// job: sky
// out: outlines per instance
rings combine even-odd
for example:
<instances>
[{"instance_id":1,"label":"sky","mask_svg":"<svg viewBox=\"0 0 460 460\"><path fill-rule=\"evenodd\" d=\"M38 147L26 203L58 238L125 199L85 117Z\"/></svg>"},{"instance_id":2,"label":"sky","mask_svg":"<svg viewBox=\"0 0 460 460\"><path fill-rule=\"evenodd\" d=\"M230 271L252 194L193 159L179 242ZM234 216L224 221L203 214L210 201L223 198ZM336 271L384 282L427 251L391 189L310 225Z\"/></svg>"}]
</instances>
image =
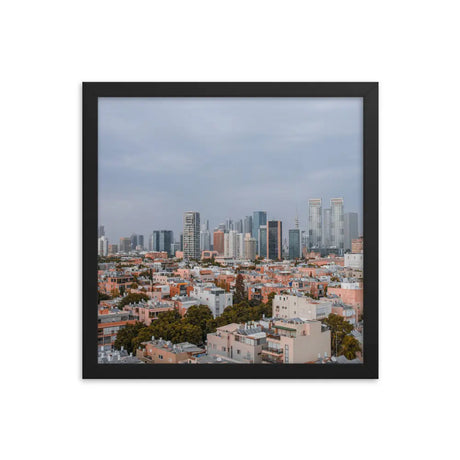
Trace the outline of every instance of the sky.
<instances>
[{"instance_id":1,"label":"sky","mask_svg":"<svg viewBox=\"0 0 460 460\"><path fill-rule=\"evenodd\" d=\"M99 183L99 225L104 225L109 242L118 243L119 238L134 233L145 235L145 245L152 230L173 230L176 241L182 229L183 211L199 211L202 223L208 218L211 230L228 218L241 219L257 210L267 211L269 219L283 220L283 234L294 225L298 214L301 229L307 229L308 198L323 198L323 209L329 207L329 199L336 197L344 197L344 212L358 212L360 233L362 229L362 98L283 98L99 98Z\"/></svg>"}]
</instances>

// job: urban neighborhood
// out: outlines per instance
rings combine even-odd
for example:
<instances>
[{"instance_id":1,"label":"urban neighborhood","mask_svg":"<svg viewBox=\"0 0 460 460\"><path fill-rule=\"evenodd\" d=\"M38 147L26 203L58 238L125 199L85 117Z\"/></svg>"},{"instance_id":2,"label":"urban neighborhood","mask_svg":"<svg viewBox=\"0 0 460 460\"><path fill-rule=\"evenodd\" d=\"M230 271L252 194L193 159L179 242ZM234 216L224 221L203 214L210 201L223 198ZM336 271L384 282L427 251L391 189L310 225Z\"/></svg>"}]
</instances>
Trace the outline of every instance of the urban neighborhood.
<instances>
[{"instance_id":1,"label":"urban neighborhood","mask_svg":"<svg viewBox=\"0 0 460 460\"><path fill-rule=\"evenodd\" d=\"M363 350L364 316L363 293L363 237L358 232L358 212L345 212L344 198L331 198L325 207L322 198L308 198L301 220L297 217L286 229L283 221L272 218L267 211L254 211L239 219L227 218L212 228L208 219L202 219L199 211L184 211L180 218L182 231L178 236L171 230L159 229L145 235L134 233L110 242L103 224L98 227L98 363L103 364L318 364L361 364L364 360Z\"/></svg>"}]
</instances>

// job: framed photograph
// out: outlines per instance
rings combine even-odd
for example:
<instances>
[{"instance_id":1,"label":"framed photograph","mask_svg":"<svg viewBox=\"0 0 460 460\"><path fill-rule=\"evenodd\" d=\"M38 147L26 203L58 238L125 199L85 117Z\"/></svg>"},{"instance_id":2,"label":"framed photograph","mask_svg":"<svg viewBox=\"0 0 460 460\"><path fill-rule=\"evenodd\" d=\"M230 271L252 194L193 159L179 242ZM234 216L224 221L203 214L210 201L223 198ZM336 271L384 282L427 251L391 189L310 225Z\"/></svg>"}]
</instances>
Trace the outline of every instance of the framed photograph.
<instances>
[{"instance_id":1,"label":"framed photograph","mask_svg":"<svg viewBox=\"0 0 460 460\"><path fill-rule=\"evenodd\" d=\"M378 378L378 83L83 83L83 378Z\"/></svg>"}]
</instances>

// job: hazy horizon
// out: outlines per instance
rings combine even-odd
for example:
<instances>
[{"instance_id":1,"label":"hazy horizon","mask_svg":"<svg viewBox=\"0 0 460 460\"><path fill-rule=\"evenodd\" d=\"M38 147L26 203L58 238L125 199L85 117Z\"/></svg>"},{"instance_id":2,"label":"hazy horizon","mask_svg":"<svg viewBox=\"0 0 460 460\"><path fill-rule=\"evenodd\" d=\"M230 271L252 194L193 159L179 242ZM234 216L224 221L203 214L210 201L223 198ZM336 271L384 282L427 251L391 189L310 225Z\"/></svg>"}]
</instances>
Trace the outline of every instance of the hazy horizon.
<instances>
[{"instance_id":1,"label":"hazy horizon","mask_svg":"<svg viewBox=\"0 0 460 460\"><path fill-rule=\"evenodd\" d=\"M307 229L308 198L323 198L323 209L328 208L330 198L344 197L344 212L357 212L359 216L359 231L362 231L362 98L99 98L99 225L104 225L109 242L118 244L120 237L143 233L147 246L149 234L154 230L173 230L176 241L181 233L183 212L192 210L200 213L201 223L209 220L211 231L229 217L234 221L260 210L267 212L269 218L282 220L285 237L298 215L301 229Z\"/></svg>"}]
</instances>

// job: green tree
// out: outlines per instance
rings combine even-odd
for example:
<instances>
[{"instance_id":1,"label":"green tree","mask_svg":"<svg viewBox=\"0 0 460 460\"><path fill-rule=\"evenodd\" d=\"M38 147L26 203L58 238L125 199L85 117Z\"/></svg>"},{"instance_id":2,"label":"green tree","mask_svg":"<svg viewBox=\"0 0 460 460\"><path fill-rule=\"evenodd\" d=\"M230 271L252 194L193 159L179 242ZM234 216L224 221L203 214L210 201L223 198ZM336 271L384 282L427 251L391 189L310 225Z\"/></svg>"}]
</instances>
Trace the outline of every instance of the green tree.
<instances>
[{"instance_id":1,"label":"green tree","mask_svg":"<svg viewBox=\"0 0 460 460\"><path fill-rule=\"evenodd\" d=\"M338 315L332 313L327 317L322 322L330 328L331 332L331 350L333 354L339 355L341 350L343 340L353 329L353 325L347 321L342 317Z\"/></svg>"},{"instance_id":2,"label":"green tree","mask_svg":"<svg viewBox=\"0 0 460 460\"><path fill-rule=\"evenodd\" d=\"M113 346L117 349L121 349L122 345L128 352L133 352L133 346L132 341L137 337L141 330L145 329L146 327L142 322L137 322L133 325L127 325L122 329L118 331L116 339Z\"/></svg>"},{"instance_id":3,"label":"green tree","mask_svg":"<svg viewBox=\"0 0 460 460\"><path fill-rule=\"evenodd\" d=\"M243 276L239 273L238 274L236 278L235 287L235 289L233 299L234 299L234 303L239 303L246 299L246 295Z\"/></svg>"},{"instance_id":4,"label":"green tree","mask_svg":"<svg viewBox=\"0 0 460 460\"><path fill-rule=\"evenodd\" d=\"M359 341L354 337L350 335L347 335L343 338L340 349L340 354L344 355L347 359L351 360L355 358L357 353L361 351L361 346Z\"/></svg>"},{"instance_id":5,"label":"green tree","mask_svg":"<svg viewBox=\"0 0 460 460\"><path fill-rule=\"evenodd\" d=\"M105 293L98 291L98 302L99 304L101 300L110 300L112 297L109 295Z\"/></svg>"},{"instance_id":6,"label":"green tree","mask_svg":"<svg viewBox=\"0 0 460 460\"><path fill-rule=\"evenodd\" d=\"M146 294L138 293L129 293L118 302L118 307L121 308L131 303L137 303L143 300L147 301L149 298Z\"/></svg>"},{"instance_id":7,"label":"green tree","mask_svg":"<svg viewBox=\"0 0 460 460\"><path fill-rule=\"evenodd\" d=\"M213 315L211 311L208 306L204 305L195 305L188 308L187 312L183 320L184 324L188 324L200 327L202 341L205 342L207 334L211 332L214 327Z\"/></svg>"}]
</instances>

